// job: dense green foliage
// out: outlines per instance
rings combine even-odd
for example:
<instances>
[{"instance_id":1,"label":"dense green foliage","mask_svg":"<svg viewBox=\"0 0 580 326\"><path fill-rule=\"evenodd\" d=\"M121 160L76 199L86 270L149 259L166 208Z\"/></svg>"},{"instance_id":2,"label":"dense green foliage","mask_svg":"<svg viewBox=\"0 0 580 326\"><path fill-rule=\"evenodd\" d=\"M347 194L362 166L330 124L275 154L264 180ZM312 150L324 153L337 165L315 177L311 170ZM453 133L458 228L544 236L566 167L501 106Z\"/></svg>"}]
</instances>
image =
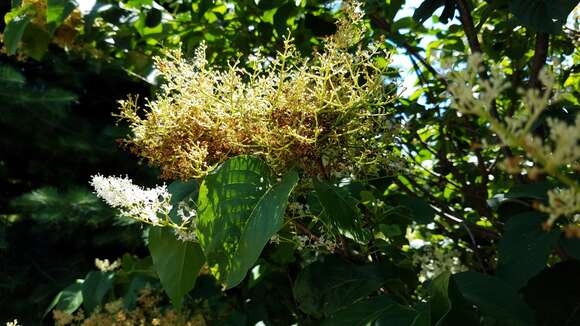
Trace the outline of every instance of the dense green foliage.
<instances>
[{"instance_id":1,"label":"dense green foliage","mask_svg":"<svg viewBox=\"0 0 580 326\"><path fill-rule=\"evenodd\" d=\"M162 313L177 307L185 319L201 315L201 325L418 325L580 325L580 266L579 191L580 25L575 0L445 0L370 0L362 5L362 24L367 30L355 44L375 49L371 67L380 67L389 101L370 101L393 126L393 136L386 137L380 129L363 129L369 136L356 138L362 148L373 142L373 150L387 150L392 161L362 176L330 170L323 152L310 165L287 163L283 172L267 164L262 154L227 157L206 175L192 180L168 180L171 210L153 217L153 225L138 223L100 200L89 186L90 175L128 175L140 185L154 186L161 172L129 152L121 139L131 138L136 129L115 121L120 101L132 94L144 98L176 96L163 90L164 78L158 78L153 57L165 58L178 49L190 58L204 41L209 65L226 71L233 62L252 71L251 55L272 59L284 51L289 34L301 55L314 59L340 27L342 1L305 0L287 1L97 0L91 8L81 11L74 0L14 0L0 4L3 45L0 60L0 323L18 318L24 325L50 324L71 315L107 313L106 304L128 312L143 309L146 289L165 295L156 304ZM476 54L481 55L482 65L465 84L473 87L463 96L453 72L465 71ZM540 110L526 110L527 100L545 95L550 99ZM192 224L182 224L183 208L197 211ZM519 136L516 120L530 121L530 129ZM497 79L510 83L499 92L488 91ZM469 99L473 112L461 107L461 96ZM408 59L411 72L396 65ZM568 160L552 161L562 151ZM543 70L552 73L554 81L546 80ZM353 71L339 76L360 76ZM486 93L493 95L485 107ZM406 12L410 2L417 8Z\"/></svg>"}]
</instances>

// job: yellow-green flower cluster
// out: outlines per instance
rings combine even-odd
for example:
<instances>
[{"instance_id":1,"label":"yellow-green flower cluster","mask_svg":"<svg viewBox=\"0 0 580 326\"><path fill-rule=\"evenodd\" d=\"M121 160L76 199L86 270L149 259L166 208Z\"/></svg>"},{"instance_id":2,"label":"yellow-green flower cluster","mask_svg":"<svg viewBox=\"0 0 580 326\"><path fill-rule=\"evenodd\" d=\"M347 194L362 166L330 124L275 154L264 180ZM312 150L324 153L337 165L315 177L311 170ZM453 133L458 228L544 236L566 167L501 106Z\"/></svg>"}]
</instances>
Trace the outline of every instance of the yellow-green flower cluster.
<instances>
[{"instance_id":1,"label":"yellow-green flower cluster","mask_svg":"<svg viewBox=\"0 0 580 326\"><path fill-rule=\"evenodd\" d=\"M301 168L311 175L345 174L359 176L376 173L391 162L389 148L395 129L387 117L386 104L391 100L385 80L386 66L383 59L389 56L382 51L365 49L356 44L365 32L360 10L350 6L339 25L337 34L327 39L323 50L310 58L303 58L292 44L292 38L285 39L284 48L276 58L251 57L251 68L244 68L237 62L222 70L208 64L205 55L205 46L201 44L192 61L184 59L180 52L171 52L167 57L155 59L163 81L160 91L148 104L144 114L140 113L137 100L132 98L122 101L120 117L130 123L133 135L126 143L133 152L161 168L163 178L201 178L219 164L231 157L244 154L259 155L279 174L292 166Z\"/></svg>"}]
</instances>

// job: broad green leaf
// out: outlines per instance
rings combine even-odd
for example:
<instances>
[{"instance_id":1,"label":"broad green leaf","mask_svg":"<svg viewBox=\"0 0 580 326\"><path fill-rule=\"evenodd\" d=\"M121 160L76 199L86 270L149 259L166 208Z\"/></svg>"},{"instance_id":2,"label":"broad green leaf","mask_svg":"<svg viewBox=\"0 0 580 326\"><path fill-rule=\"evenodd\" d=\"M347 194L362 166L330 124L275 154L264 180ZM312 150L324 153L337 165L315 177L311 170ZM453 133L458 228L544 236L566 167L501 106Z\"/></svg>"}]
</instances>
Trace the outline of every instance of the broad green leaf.
<instances>
[{"instance_id":1,"label":"broad green leaf","mask_svg":"<svg viewBox=\"0 0 580 326\"><path fill-rule=\"evenodd\" d=\"M517 289L523 287L530 278L545 268L548 256L556 245L559 237L559 232L554 230L548 231L544 231L541 226L545 220L546 216L537 212L530 212L511 217L507 222L504 229L504 234L499 243L499 254L497 272L497 276L503 279Z\"/></svg>"},{"instance_id":2,"label":"broad green leaf","mask_svg":"<svg viewBox=\"0 0 580 326\"><path fill-rule=\"evenodd\" d=\"M172 301L175 307L180 307L184 296L194 287L199 271L205 262L205 258L199 244L194 242L178 240L173 231L168 228L156 227L152 227L149 232L149 248L153 261L154 267L160 279L163 288Z\"/></svg>"},{"instance_id":3,"label":"broad green leaf","mask_svg":"<svg viewBox=\"0 0 580 326\"><path fill-rule=\"evenodd\" d=\"M75 282L64 289L60 292L56 296L46 310L43 316L45 316L53 309L59 310L65 312L63 313L71 314L75 311L82 305L83 301L82 289L83 287L83 280L76 280Z\"/></svg>"},{"instance_id":4,"label":"broad green leaf","mask_svg":"<svg viewBox=\"0 0 580 326\"><path fill-rule=\"evenodd\" d=\"M111 289L113 282L115 274L111 272L91 271L87 275L82 285L83 306L86 312L92 312L97 306L102 304L102 301L107 292Z\"/></svg>"},{"instance_id":5,"label":"broad green leaf","mask_svg":"<svg viewBox=\"0 0 580 326\"><path fill-rule=\"evenodd\" d=\"M324 210L329 221L334 227L338 229L341 234L360 242L364 242L367 238L361 226L361 214L356 205L357 203L355 199L351 197L343 190L327 183L314 180L314 187L318 198Z\"/></svg>"},{"instance_id":6,"label":"broad green leaf","mask_svg":"<svg viewBox=\"0 0 580 326\"><path fill-rule=\"evenodd\" d=\"M482 315L502 320L509 321L518 325L533 325L533 313L520 297L517 291L512 287L499 278L475 272L464 272L453 275L453 279L458 287L460 294L469 302L477 306Z\"/></svg>"},{"instance_id":7,"label":"broad green leaf","mask_svg":"<svg viewBox=\"0 0 580 326\"><path fill-rule=\"evenodd\" d=\"M561 32L563 26L566 22L568 16L571 12L578 4L579 0L511 0L508 7L511 12L527 27L539 32L543 32L557 34Z\"/></svg>"},{"instance_id":8,"label":"broad green leaf","mask_svg":"<svg viewBox=\"0 0 580 326\"><path fill-rule=\"evenodd\" d=\"M64 21L72 12L78 5L75 0L47 0L47 22L51 27L52 31L62 24Z\"/></svg>"},{"instance_id":9,"label":"broad green leaf","mask_svg":"<svg viewBox=\"0 0 580 326\"><path fill-rule=\"evenodd\" d=\"M273 175L264 162L254 157L248 156L239 156L226 161L205 178L200 188L198 204L197 235L212 271L219 281L225 284L228 288L236 285L240 282L251 267L272 235L276 233L282 225L283 214L288 200L288 196L298 180L296 172L289 172L279 184L275 184Z\"/></svg>"},{"instance_id":10,"label":"broad green leaf","mask_svg":"<svg viewBox=\"0 0 580 326\"><path fill-rule=\"evenodd\" d=\"M14 55L23 36L25 31L31 20L31 18L27 15L23 14L15 17L8 23L4 31L3 37L3 41L8 55Z\"/></svg>"},{"instance_id":11,"label":"broad green leaf","mask_svg":"<svg viewBox=\"0 0 580 326\"><path fill-rule=\"evenodd\" d=\"M265 193L259 201L251 214L242 234L233 264L234 268L231 270L226 283L228 287L233 287L241 282L249 269L253 266L265 246L274 234L282 228L284 215L290 194L298 181L298 174L294 171L290 171L281 182L270 189Z\"/></svg>"},{"instance_id":12,"label":"broad green leaf","mask_svg":"<svg viewBox=\"0 0 580 326\"><path fill-rule=\"evenodd\" d=\"M270 171L264 162L255 158L247 156L242 156L230 159L222 164L206 177L200 187L200 192L198 200L197 236L207 259L208 263L214 274L221 281L226 281L230 262L237 250L239 241L245 223L252 212L256 204L272 183Z\"/></svg>"},{"instance_id":13,"label":"broad green leaf","mask_svg":"<svg viewBox=\"0 0 580 326\"><path fill-rule=\"evenodd\" d=\"M377 325L400 326L406 326L411 325L417 314L417 312L410 308L401 305L386 296L378 296L360 301L349 306L337 312L323 322L322 326L356 326Z\"/></svg>"},{"instance_id":14,"label":"broad green leaf","mask_svg":"<svg viewBox=\"0 0 580 326\"><path fill-rule=\"evenodd\" d=\"M356 266L341 259L335 256L326 256L323 261L316 262L301 271L294 285L294 296L299 303L300 309L309 314L320 317L325 316L329 316L341 309L365 297L380 288L386 280L379 266L375 265Z\"/></svg>"}]
</instances>

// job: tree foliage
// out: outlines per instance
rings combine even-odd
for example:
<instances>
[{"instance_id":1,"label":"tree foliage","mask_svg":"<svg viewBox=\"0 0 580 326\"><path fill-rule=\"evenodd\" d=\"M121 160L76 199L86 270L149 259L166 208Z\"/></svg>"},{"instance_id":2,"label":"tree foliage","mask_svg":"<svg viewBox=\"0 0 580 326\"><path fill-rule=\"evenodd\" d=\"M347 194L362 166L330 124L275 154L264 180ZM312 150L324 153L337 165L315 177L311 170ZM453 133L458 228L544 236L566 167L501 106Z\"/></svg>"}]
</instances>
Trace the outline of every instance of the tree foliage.
<instances>
[{"instance_id":1,"label":"tree foliage","mask_svg":"<svg viewBox=\"0 0 580 326\"><path fill-rule=\"evenodd\" d=\"M81 324L83 317L112 321L118 312L138 312L142 318L200 318L202 324L217 325L452 325L572 325L580 322L580 293L576 279L580 256L580 189L579 172L580 24L576 1L371 0L358 7L351 2L315 0L237 1L97 0L90 9L68 0L23 0L0 4L3 15L0 61L0 301L0 321L18 319L26 325L45 324L51 319ZM150 190L136 186L104 196L89 189L89 177L96 174L130 176L139 184L152 186L159 176L169 180L162 199L165 210L149 212L137 222L127 213L153 206L158 198L124 211L108 207L98 199L118 195L134 199Z\"/></svg>"}]
</instances>

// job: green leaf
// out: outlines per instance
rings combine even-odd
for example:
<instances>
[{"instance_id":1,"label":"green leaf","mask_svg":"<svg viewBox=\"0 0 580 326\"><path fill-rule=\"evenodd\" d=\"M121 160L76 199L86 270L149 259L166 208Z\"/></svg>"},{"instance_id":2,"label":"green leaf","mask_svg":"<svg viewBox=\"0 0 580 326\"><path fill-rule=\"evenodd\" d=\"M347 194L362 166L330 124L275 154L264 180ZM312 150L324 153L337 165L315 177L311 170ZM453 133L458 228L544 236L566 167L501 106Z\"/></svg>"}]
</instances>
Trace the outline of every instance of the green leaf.
<instances>
[{"instance_id":1,"label":"green leaf","mask_svg":"<svg viewBox=\"0 0 580 326\"><path fill-rule=\"evenodd\" d=\"M240 156L227 160L206 177L200 187L198 202L197 235L210 267L218 280L225 282L231 270L232 261L239 246L239 241L246 223L259 200L272 185L272 175L264 162L251 156Z\"/></svg>"},{"instance_id":2,"label":"green leaf","mask_svg":"<svg viewBox=\"0 0 580 326\"><path fill-rule=\"evenodd\" d=\"M188 206L194 205L198 192L199 188L197 182L194 180L184 182L182 181L174 181L168 186L168 190L171 195L170 205L173 205L169 215L173 222L179 224L182 222L177 212L179 208L179 202L187 201Z\"/></svg>"},{"instance_id":3,"label":"green leaf","mask_svg":"<svg viewBox=\"0 0 580 326\"><path fill-rule=\"evenodd\" d=\"M449 272L444 272L432 280L430 287L430 320L434 321L436 326L443 325L453 325L460 324L477 325L479 324L474 310L465 300L461 295L454 280Z\"/></svg>"},{"instance_id":4,"label":"green leaf","mask_svg":"<svg viewBox=\"0 0 580 326\"><path fill-rule=\"evenodd\" d=\"M533 325L533 314L529 307L524 303L515 289L507 284L499 278L475 272L464 272L453 275L453 278L458 287L460 293L470 303L476 305L483 316L487 316L511 322L517 325Z\"/></svg>"},{"instance_id":5,"label":"green leaf","mask_svg":"<svg viewBox=\"0 0 580 326\"><path fill-rule=\"evenodd\" d=\"M577 0L511 0L509 4L508 8L524 25L538 32L543 32L557 34L562 31L562 27L566 22L568 16L580 1Z\"/></svg>"},{"instance_id":6,"label":"green leaf","mask_svg":"<svg viewBox=\"0 0 580 326\"><path fill-rule=\"evenodd\" d=\"M357 207L357 203L355 199L351 197L341 189L327 183L314 180L314 187L318 198L323 208L330 223L343 235L360 242L366 241L367 237L360 225L361 214Z\"/></svg>"},{"instance_id":7,"label":"green leaf","mask_svg":"<svg viewBox=\"0 0 580 326\"><path fill-rule=\"evenodd\" d=\"M24 33L31 20L31 18L27 15L19 15L10 20L5 29L3 39L6 49L7 55L15 55L16 51Z\"/></svg>"},{"instance_id":8,"label":"green leaf","mask_svg":"<svg viewBox=\"0 0 580 326\"><path fill-rule=\"evenodd\" d=\"M270 189L262 196L250 216L242 234L236 254L232 266L235 267L231 270L226 283L228 287L233 287L241 282L249 269L253 266L265 246L274 234L278 232L282 227L284 214L290 194L298 181L298 174L294 171L290 171L281 182Z\"/></svg>"},{"instance_id":9,"label":"green leaf","mask_svg":"<svg viewBox=\"0 0 580 326\"><path fill-rule=\"evenodd\" d=\"M335 256L326 256L324 260L316 262L303 269L298 276L293 288L294 296L299 303L300 309L309 314L320 317L331 315L340 309L349 305L359 300L372 293L381 287L386 280L379 266L373 265L357 266L346 262Z\"/></svg>"},{"instance_id":10,"label":"green leaf","mask_svg":"<svg viewBox=\"0 0 580 326\"><path fill-rule=\"evenodd\" d=\"M22 35L21 51L28 56L38 61L40 61L48 50L49 45L51 41L51 37L49 33L42 27L36 24L30 24L27 28L23 36Z\"/></svg>"},{"instance_id":11,"label":"green leaf","mask_svg":"<svg viewBox=\"0 0 580 326\"><path fill-rule=\"evenodd\" d=\"M179 241L173 232L170 228L152 227L149 232L149 248L153 261L154 267L160 279L162 286L172 301L175 307L180 307L184 296L194 287L199 271L205 262L205 258L199 244L191 241Z\"/></svg>"},{"instance_id":12,"label":"green leaf","mask_svg":"<svg viewBox=\"0 0 580 326\"><path fill-rule=\"evenodd\" d=\"M558 186L553 182L546 181L529 184L516 184L503 196L507 199L517 199L526 198L542 200L547 202L548 198L547 192Z\"/></svg>"},{"instance_id":13,"label":"green leaf","mask_svg":"<svg viewBox=\"0 0 580 326\"><path fill-rule=\"evenodd\" d=\"M69 105L78 99L76 94L60 89L50 88L43 91L34 89L24 88L17 91L13 88L7 87L0 87L0 98L9 98L12 106L18 106L26 108L60 109Z\"/></svg>"},{"instance_id":14,"label":"green leaf","mask_svg":"<svg viewBox=\"0 0 580 326\"><path fill-rule=\"evenodd\" d=\"M212 271L218 280L230 288L242 281L247 272L252 266L268 241L282 226L283 216L288 200L289 194L298 181L298 174L294 171L289 172L278 185L273 182L274 178L269 169L263 161L251 156L239 156L226 161L205 178L200 188L198 204L197 235Z\"/></svg>"},{"instance_id":15,"label":"green leaf","mask_svg":"<svg viewBox=\"0 0 580 326\"><path fill-rule=\"evenodd\" d=\"M26 81L24 75L19 71L15 68L9 65L0 64L0 83L6 83L11 84L17 86L22 86L24 85Z\"/></svg>"},{"instance_id":16,"label":"green leaf","mask_svg":"<svg viewBox=\"0 0 580 326\"><path fill-rule=\"evenodd\" d=\"M139 275L131 280L128 288L123 298L123 305L124 309L129 310L133 310L136 306L137 300L140 294L140 291L147 287L148 284L147 279Z\"/></svg>"},{"instance_id":17,"label":"green leaf","mask_svg":"<svg viewBox=\"0 0 580 326\"><path fill-rule=\"evenodd\" d=\"M528 212L511 217L506 223L503 237L499 243L499 255L497 271L497 276L503 279L517 289L523 287L530 278L545 268L548 257L557 243L559 238L559 232L554 230L546 232L540 228L546 217L538 212Z\"/></svg>"},{"instance_id":18,"label":"green leaf","mask_svg":"<svg viewBox=\"0 0 580 326\"><path fill-rule=\"evenodd\" d=\"M82 285L83 306L86 312L91 312L99 305L101 305L103 299L106 294L112 287L113 281L115 274L111 272L91 271L87 275Z\"/></svg>"},{"instance_id":19,"label":"green leaf","mask_svg":"<svg viewBox=\"0 0 580 326\"><path fill-rule=\"evenodd\" d=\"M580 315L579 311L580 295L580 284L577 280L580 273L580 262L576 260L569 260L560 262L545 270L533 277L522 291L526 301L535 313L537 325L580 325Z\"/></svg>"},{"instance_id":20,"label":"green leaf","mask_svg":"<svg viewBox=\"0 0 580 326\"><path fill-rule=\"evenodd\" d=\"M51 27L51 31L53 31L64 22L64 21L72 12L78 5L75 0L47 0L47 22Z\"/></svg>"},{"instance_id":21,"label":"green leaf","mask_svg":"<svg viewBox=\"0 0 580 326\"><path fill-rule=\"evenodd\" d=\"M351 305L339 311L323 322L321 326L363 326L372 324L377 325L400 326L406 326L411 325L417 314L413 309L401 305L386 296L376 296Z\"/></svg>"},{"instance_id":22,"label":"green leaf","mask_svg":"<svg viewBox=\"0 0 580 326\"><path fill-rule=\"evenodd\" d=\"M413 17L417 22L421 24L431 17L437 9L445 4L445 0L424 0L418 8L414 11Z\"/></svg>"},{"instance_id":23,"label":"green leaf","mask_svg":"<svg viewBox=\"0 0 580 326\"><path fill-rule=\"evenodd\" d=\"M64 313L71 314L75 311L82 305L83 301L82 289L83 287L83 280L76 280L75 282L64 289L60 292L56 296L46 310L43 315L43 317L47 315L52 309L63 311Z\"/></svg>"},{"instance_id":24,"label":"green leaf","mask_svg":"<svg viewBox=\"0 0 580 326\"><path fill-rule=\"evenodd\" d=\"M437 324L439 324L440 320L444 319L445 315L451 310L451 301L448 294L449 283L451 275L449 272L444 272L439 275L431 282L430 289L430 296L431 294L430 302L431 320L438 321Z\"/></svg>"},{"instance_id":25,"label":"green leaf","mask_svg":"<svg viewBox=\"0 0 580 326\"><path fill-rule=\"evenodd\" d=\"M565 252L568 255L578 260L580 260L580 239L576 238L561 238L560 243L560 244L562 248Z\"/></svg>"},{"instance_id":26,"label":"green leaf","mask_svg":"<svg viewBox=\"0 0 580 326\"><path fill-rule=\"evenodd\" d=\"M436 212L424 199L410 196L401 196L398 200L399 204L409 209L412 215L412 220L420 224L427 224L432 223Z\"/></svg>"},{"instance_id":27,"label":"green leaf","mask_svg":"<svg viewBox=\"0 0 580 326\"><path fill-rule=\"evenodd\" d=\"M425 303L419 303L414 307L417 312L417 314L414 319L410 325L413 326L431 326L431 320L430 305Z\"/></svg>"}]
</instances>

